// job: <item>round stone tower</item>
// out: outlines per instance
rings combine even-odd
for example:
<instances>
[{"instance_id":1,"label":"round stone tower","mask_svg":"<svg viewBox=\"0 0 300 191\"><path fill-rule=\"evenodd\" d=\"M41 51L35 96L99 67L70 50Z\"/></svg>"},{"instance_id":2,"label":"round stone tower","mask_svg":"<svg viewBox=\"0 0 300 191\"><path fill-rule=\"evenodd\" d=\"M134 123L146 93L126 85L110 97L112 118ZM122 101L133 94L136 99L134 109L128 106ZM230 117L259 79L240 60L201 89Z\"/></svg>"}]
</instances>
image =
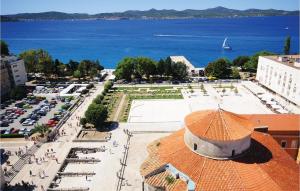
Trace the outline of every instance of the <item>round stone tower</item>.
<instances>
[{"instance_id":1,"label":"round stone tower","mask_svg":"<svg viewBox=\"0 0 300 191\"><path fill-rule=\"evenodd\" d=\"M247 151L250 146L251 140L251 130L253 126L248 120L239 115L220 109L216 110L209 110L194 112L185 117L185 129L186 127L184 138L186 145L194 152L198 154L209 158L218 159L226 159L235 158Z\"/></svg>"}]
</instances>

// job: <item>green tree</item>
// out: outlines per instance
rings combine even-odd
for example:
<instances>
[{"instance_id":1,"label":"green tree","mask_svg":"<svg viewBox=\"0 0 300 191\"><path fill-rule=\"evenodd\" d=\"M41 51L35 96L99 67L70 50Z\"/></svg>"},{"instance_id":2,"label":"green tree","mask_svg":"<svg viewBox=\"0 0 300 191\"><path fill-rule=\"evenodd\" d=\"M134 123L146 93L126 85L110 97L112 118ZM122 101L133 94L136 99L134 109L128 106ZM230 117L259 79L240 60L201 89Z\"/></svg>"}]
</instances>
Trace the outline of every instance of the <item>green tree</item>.
<instances>
[{"instance_id":1,"label":"green tree","mask_svg":"<svg viewBox=\"0 0 300 191\"><path fill-rule=\"evenodd\" d=\"M36 124L33 130L33 133L37 133L36 132L41 134L41 135L43 138L45 134L49 131L49 127L47 125L43 124L39 125L41 124L37 124L37 126Z\"/></svg>"},{"instance_id":2,"label":"green tree","mask_svg":"<svg viewBox=\"0 0 300 191\"><path fill-rule=\"evenodd\" d=\"M85 117L87 121L87 122L92 124L98 129L102 129L105 121L107 119L108 113L107 108L101 104L91 103L93 104L90 104L86 112L85 113Z\"/></svg>"},{"instance_id":3,"label":"green tree","mask_svg":"<svg viewBox=\"0 0 300 191\"><path fill-rule=\"evenodd\" d=\"M251 72L256 72L257 68L258 60L259 56L264 56L273 55L275 54L267 51L262 51L260 52L259 52L253 55L248 62L245 63L243 67L243 70Z\"/></svg>"},{"instance_id":4,"label":"green tree","mask_svg":"<svg viewBox=\"0 0 300 191\"><path fill-rule=\"evenodd\" d=\"M1 55L7 55L5 56L9 55L9 49L7 43L5 41L1 40Z\"/></svg>"},{"instance_id":5,"label":"green tree","mask_svg":"<svg viewBox=\"0 0 300 191\"><path fill-rule=\"evenodd\" d=\"M92 101L97 104L102 104L102 99L103 101L104 97L102 94L99 95Z\"/></svg>"},{"instance_id":6,"label":"green tree","mask_svg":"<svg viewBox=\"0 0 300 191\"><path fill-rule=\"evenodd\" d=\"M92 78L93 78L97 76L98 72L97 68L93 67L90 71L89 75L91 79Z\"/></svg>"},{"instance_id":7,"label":"green tree","mask_svg":"<svg viewBox=\"0 0 300 191\"><path fill-rule=\"evenodd\" d=\"M53 64L53 68L52 71L54 75L61 77L65 76L66 66L66 65L61 62L57 59L56 58Z\"/></svg>"},{"instance_id":8,"label":"green tree","mask_svg":"<svg viewBox=\"0 0 300 191\"><path fill-rule=\"evenodd\" d=\"M232 78L236 79L240 79L239 69L236 67L232 67Z\"/></svg>"},{"instance_id":9,"label":"green tree","mask_svg":"<svg viewBox=\"0 0 300 191\"><path fill-rule=\"evenodd\" d=\"M66 68L69 75L73 75L73 74L78 68L79 63L75 61L71 60L66 64Z\"/></svg>"},{"instance_id":10,"label":"green tree","mask_svg":"<svg viewBox=\"0 0 300 191\"><path fill-rule=\"evenodd\" d=\"M38 64L37 66L38 72L42 73L47 77L49 77L52 73L53 75L53 63L52 58L48 52L44 50L40 49L38 51L37 49L38 59Z\"/></svg>"},{"instance_id":11,"label":"green tree","mask_svg":"<svg viewBox=\"0 0 300 191\"><path fill-rule=\"evenodd\" d=\"M112 88L113 84L113 82L111 81L107 81L104 86L104 91L107 92L108 92L108 90Z\"/></svg>"},{"instance_id":12,"label":"green tree","mask_svg":"<svg viewBox=\"0 0 300 191\"><path fill-rule=\"evenodd\" d=\"M290 53L290 49L291 37L289 36L287 36L285 42L284 49L284 53L285 55L289 55Z\"/></svg>"},{"instance_id":13,"label":"green tree","mask_svg":"<svg viewBox=\"0 0 300 191\"><path fill-rule=\"evenodd\" d=\"M171 76L172 74L172 61L170 57L167 57L165 61L164 68L164 75L167 76Z\"/></svg>"},{"instance_id":14,"label":"green tree","mask_svg":"<svg viewBox=\"0 0 300 191\"><path fill-rule=\"evenodd\" d=\"M156 63L156 73L161 76L163 76L165 72L164 69L165 65L165 61L162 59L160 59L159 62Z\"/></svg>"},{"instance_id":15,"label":"green tree","mask_svg":"<svg viewBox=\"0 0 300 191\"><path fill-rule=\"evenodd\" d=\"M87 121L87 119L83 117L83 118L80 119L80 124L84 126L86 125Z\"/></svg>"},{"instance_id":16,"label":"green tree","mask_svg":"<svg viewBox=\"0 0 300 191\"><path fill-rule=\"evenodd\" d=\"M234 67L235 66L238 67L242 67L244 64L250 60L249 56L238 56L238 57L234 59L232 63Z\"/></svg>"},{"instance_id":17,"label":"green tree","mask_svg":"<svg viewBox=\"0 0 300 191\"><path fill-rule=\"evenodd\" d=\"M134 62L135 62L133 58L131 58L127 57L129 58L124 58L123 60L119 62L114 73L115 74L117 79L124 79L131 82L132 76L134 73Z\"/></svg>"},{"instance_id":18,"label":"green tree","mask_svg":"<svg viewBox=\"0 0 300 191\"><path fill-rule=\"evenodd\" d=\"M79 71L81 70L76 70L75 72L74 70L73 77L78 78L79 81L82 76L81 72Z\"/></svg>"},{"instance_id":19,"label":"green tree","mask_svg":"<svg viewBox=\"0 0 300 191\"><path fill-rule=\"evenodd\" d=\"M230 68L230 64L227 59L224 59L222 58L210 63L206 66L205 71L206 76L212 76L218 78L224 79L229 77L231 72Z\"/></svg>"},{"instance_id":20,"label":"green tree","mask_svg":"<svg viewBox=\"0 0 300 191\"><path fill-rule=\"evenodd\" d=\"M63 77L66 76L66 65L62 63L58 66L58 75L59 77Z\"/></svg>"},{"instance_id":21,"label":"green tree","mask_svg":"<svg viewBox=\"0 0 300 191\"><path fill-rule=\"evenodd\" d=\"M150 76L151 75L155 74L156 68L155 63L152 59L144 57L137 57L139 58L135 58L135 63L136 73L141 77L145 76L148 80Z\"/></svg>"},{"instance_id":22,"label":"green tree","mask_svg":"<svg viewBox=\"0 0 300 191\"><path fill-rule=\"evenodd\" d=\"M183 63L179 62L175 63L172 63L172 77L177 80L181 80L186 78L188 74L187 70L187 66Z\"/></svg>"},{"instance_id":23,"label":"green tree","mask_svg":"<svg viewBox=\"0 0 300 191\"><path fill-rule=\"evenodd\" d=\"M37 72L38 59L38 55L36 50L30 50L22 52L19 56L19 58L23 59L25 64L26 70L29 73L37 73L38 71Z\"/></svg>"}]
</instances>

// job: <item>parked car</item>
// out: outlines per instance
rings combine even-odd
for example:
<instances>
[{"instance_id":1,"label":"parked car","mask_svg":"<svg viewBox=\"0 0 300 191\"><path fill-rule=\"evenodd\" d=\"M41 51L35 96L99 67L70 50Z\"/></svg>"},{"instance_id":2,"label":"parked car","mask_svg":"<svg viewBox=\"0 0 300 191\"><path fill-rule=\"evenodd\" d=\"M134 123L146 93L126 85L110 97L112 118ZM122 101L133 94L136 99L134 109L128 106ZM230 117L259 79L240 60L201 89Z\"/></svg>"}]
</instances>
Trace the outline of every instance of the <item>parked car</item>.
<instances>
[{"instance_id":1,"label":"parked car","mask_svg":"<svg viewBox=\"0 0 300 191\"><path fill-rule=\"evenodd\" d=\"M10 134L17 134L19 131L19 129L13 128L10 129Z\"/></svg>"},{"instance_id":2,"label":"parked car","mask_svg":"<svg viewBox=\"0 0 300 191\"><path fill-rule=\"evenodd\" d=\"M24 126L30 126L34 124L35 122L35 120L29 119L25 120L22 124Z\"/></svg>"},{"instance_id":3,"label":"parked car","mask_svg":"<svg viewBox=\"0 0 300 191\"><path fill-rule=\"evenodd\" d=\"M34 114L33 114L30 119L33 120L38 120L38 115Z\"/></svg>"},{"instance_id":4,"label":"parked car","mask_svg":"<svg viewBox=\"0 0 300 191\"><path fill-rule=\"evenodd\" d=\"M23 136L24 132L25 134L26 128L21 128L18 133L18 134L22 134Z\"/></svg>"},{"instance_id":5,"label":"parked car","mask_svg":"<svg viewBox=\"0 0 300 191\"><path fill-rule=\"evenodd\" d=\"M9 125L9 123L5 121L0 121L0 126L3 127L8 127Z\"/></svg>"},{"instance_id":6,"label":"parked car","mask_svg":"<svg viewBox=\"0 0 300 191\"><path fill-rule=\"evenodd\" d=\"M25 118L21 118L19 122L22 124L27 118L23 117Z\"/></svg>"}]
</instances>

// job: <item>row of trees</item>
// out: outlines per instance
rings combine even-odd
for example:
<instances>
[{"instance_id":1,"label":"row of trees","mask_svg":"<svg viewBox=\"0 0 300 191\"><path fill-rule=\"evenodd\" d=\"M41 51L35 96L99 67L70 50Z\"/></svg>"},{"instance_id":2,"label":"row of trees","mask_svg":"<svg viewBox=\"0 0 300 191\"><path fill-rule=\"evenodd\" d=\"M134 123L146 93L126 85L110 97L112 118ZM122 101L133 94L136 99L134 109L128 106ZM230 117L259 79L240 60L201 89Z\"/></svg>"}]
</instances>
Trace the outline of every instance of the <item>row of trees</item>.
<instances>
[{"instance_id":1,"label":"row of trees","mask_svg":"<svg viewBox=\"0 0 300 191\"><path fill-rule=\"evenodd\" d=\"M180 62L174 63L171 60L169 56L166 60L162 59L157 62L149 58L143 57L135 57L137 58L128 57L119 62L116 68L115 73L117 79L124 79L128 81L130 81L136 79L140 79L144 78L148 80L150 79L150 76L171 77L172 79L179 80L185 79L187 76L187 69L186 65Z\"/></svg>"},{"instance_id":2,"label":"row of trees","mask_svg":"<svg viewBox=\"0 0 300 191\"><path fill-rule=\"evenodd\" d=\"M87 60L82 60L81 62L77 62L72 60L65 64L57 59L53 60L51 56L47 51L40 49L36 50L30 50L20 53L19 57L24 60L27 72L30 73L43 73L47 78L52 76L57 77L73 76L77 78L95 77L104 67L100 65L99 61Z\"/></svg>"},{"instance_id":3,"label":"row of trees","mask_svg":"<svg viewBox=\"0 0 300 191\"><path fill-rule=\"evenodd\" d=\"M232 66L239 67L244 71L255 72L256 72L257 69L258 59L259 56L263 56L274 55L274 53L266 51L262 51L257 53L252 56L239 56L232 61Z\"/></svg>"},{"instance_id":4,"label":"row of trees","mask_svg":"<svg viewBox=\"0 0 300 191\"><path fill-rule=\"evenodd\" d=\"M103 130L104 128L104 124L108 116L108 112L107 108L103 103L103 101L104 97L109 90L110 89L112 88L113 84L111 81L109 81L105 84L103 93L99 95L98 95L89 106L86 112L85 113L85 117L81 119L80 123L83 125L87 125L85 124L88 123L95 125L93 126L99 130Z\"/></svg>"},{"instance_id":5,"label":"row of trees","mask_svg":"<svg viewBox=\"0 0 300 191\"><path fill-rule=\"evenodd\" d=\"M219 78L232 78L236 79L240 78L239 72L241 71L250 72L256 72L257 68L258 61L258 57L261 56L273 55L275 54L270 52L264 51L262 51L257 53L252 56L239 56L232 61L232 62L226 58L222 58L209 63L206 67L205 70L205 75L209 77L209 76Z\"/></svg>"}]
</instances>

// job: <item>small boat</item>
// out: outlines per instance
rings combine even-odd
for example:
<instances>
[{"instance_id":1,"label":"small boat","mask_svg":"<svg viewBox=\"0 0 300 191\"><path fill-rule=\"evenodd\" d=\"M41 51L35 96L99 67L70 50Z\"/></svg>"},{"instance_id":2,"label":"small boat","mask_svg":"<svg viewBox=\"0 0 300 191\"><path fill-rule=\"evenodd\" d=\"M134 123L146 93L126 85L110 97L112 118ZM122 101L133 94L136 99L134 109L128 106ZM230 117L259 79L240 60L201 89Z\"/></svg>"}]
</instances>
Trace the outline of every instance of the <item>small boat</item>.
<instances>
[{"instance_id":1,"label":"small boat","mask_svg":"<svg viewBox=\"0 0 300 191\"><path fill-rule=\"evenodd\" d=\"M232 50L231 46L229 46L229 44L227 42L227 36L224 40L222 47L224 50Z\"/></svg>"},{"instance_id":2,"label":"small boat","mask_svg":"<svg viewBox=\"0 0 300 191\"><path fill-rule=\"evenodd\" d=\"M287 30L290 28L288 27L283 28L286 30Z\"/></svg>"}]
</instances>

